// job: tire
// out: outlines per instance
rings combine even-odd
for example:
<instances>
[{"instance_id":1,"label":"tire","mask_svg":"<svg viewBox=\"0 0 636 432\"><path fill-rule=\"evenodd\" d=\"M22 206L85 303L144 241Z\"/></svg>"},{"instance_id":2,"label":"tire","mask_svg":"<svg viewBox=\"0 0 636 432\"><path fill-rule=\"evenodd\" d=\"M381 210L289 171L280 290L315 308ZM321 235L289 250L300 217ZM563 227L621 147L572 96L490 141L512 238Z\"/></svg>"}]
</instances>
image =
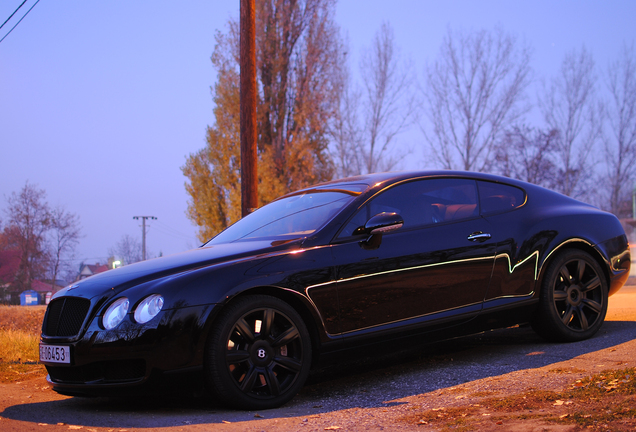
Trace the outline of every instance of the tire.
<instances>
[{"instance_id":1,"label":"tire","mask_svg":"<svg viewBox=\"0 0 636 432\"><path fill-rule=\"evenodd\" d=\"M311 343L308 331L301 317L290 305L274 297L260 295L239 298L228 305L213 326L206 347L204 366L205 377L207 386L220 402L233 408L256 410L270 409L283 405L295 396L306 381L311 365Z\"/></svg>"},{"instance_id":2,"label":"tire","mask_svg":"<svg viewBox=\"0 0 636 432\"><path fill-rule=\"evenodd\" d=\"M558 342L572 342L584 340L594 335L602 325L606 315L608 304L608 290L607 281L601 267L593 257L584 251L570 249L558 253L548 268L542 283L538 311L532 323L532 327L539 335L548 340Z\"/></svg>"}]
</instances>

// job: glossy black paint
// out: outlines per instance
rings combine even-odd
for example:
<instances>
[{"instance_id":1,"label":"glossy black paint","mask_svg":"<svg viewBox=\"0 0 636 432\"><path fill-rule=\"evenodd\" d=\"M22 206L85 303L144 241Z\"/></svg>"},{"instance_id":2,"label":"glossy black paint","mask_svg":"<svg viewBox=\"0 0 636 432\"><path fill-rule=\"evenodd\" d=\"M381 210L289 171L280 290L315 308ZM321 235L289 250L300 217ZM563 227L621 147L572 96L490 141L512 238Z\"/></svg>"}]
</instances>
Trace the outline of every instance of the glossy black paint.
<instances>
[{"instance_id":1,"label":"glossy black paint","mask_svg":"<svg viewBox=\"0 0 636 432\"><path fill-rule=\"evenodd\" d=\"M314 361L356 347L424 334L424 341L530 321L539 298L542 275L554 254L569 247L587 251L601 264L612 295L625 283L629 274L630 258L626 237L618 220L611 214L540 187L500 177L462 172L432 172L375 174L330 182L321 188L357 190L349 204L315 232L292 239L265 239L211 245L168 257L151 260L96 275L58 293L53 300L72 296L89 300L91 306L78 334L66 338L41 334L42 344L71 346L71 365L46 363L54 390L64 394L89 395L139 387L166 373L199 369L203 366L205 345L210 331L223 308L239 296L265 294L280 298L298 311L312 338ZM465 203L434 206L428 223L413 226L407 210L372 220L370 224L356 232L350 227L364 227L376 214L362 215L401 186L407 191L419 181L455 181L477 201L471 206ZM145 297L156 292L166 299L161 313L146 324L137 324L132 317L135 305ZM122 323L113 330L104 330L100 317L112 301L124 295L130 300L131 309ZM487 194L501 185L511 192L513 204L496 202ZM389 229L370 234L377 227ZM410 200L405 196L397 205ZM436 213L443 207L444 217Z\"/></svg>"}]
</instances>

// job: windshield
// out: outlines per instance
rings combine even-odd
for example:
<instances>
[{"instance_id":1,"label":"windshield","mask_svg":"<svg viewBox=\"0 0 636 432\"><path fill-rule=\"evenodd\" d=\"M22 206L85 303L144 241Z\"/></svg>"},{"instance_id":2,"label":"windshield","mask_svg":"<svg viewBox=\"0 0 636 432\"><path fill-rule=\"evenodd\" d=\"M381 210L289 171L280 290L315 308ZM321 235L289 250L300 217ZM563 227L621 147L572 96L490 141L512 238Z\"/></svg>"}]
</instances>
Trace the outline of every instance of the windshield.
<instances>
[{"instance_id":1,"label":"windshield","mask_svg":"<svg viewBox=\"0 0 636 432\"><path fill-rule=\"evenodd\" d=\"M234 242L241 240L269 238L289 239L304 237L313 233L322 227L353 199L359 193L342 190L326 190L314 189L285 197L270 203L241 219L209 241L206 245Z\"/></svg>"}]
</instances>

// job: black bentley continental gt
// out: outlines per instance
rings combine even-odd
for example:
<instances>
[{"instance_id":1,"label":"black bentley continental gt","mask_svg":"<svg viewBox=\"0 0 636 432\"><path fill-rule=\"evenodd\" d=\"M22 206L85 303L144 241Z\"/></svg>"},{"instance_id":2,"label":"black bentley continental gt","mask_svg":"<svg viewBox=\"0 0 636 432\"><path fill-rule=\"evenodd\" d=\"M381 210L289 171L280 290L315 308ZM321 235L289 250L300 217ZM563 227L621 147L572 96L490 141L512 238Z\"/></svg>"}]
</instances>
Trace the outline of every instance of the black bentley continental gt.
<instances>
[{"instance_id":1,"label":"black bentley continental gt","mask_svg":"<svg viewBox=\"0 0 636 432\"><path fill-rule=\"evenodd\" d=\"M294 397L319 359L390 341L431 341L529 322L538 334L551 341L579 341L595 335L605 319L609 296L617 292L629 277L630 255L626 235L617 218L594 207L537 186L497 176L462 172L441 171L373 174L324 183L283 196L243 218L195 250L121 267L80 281L58 292L49 304L42 327L40 361L45 364L54 390L63 394L81 396L128 393L179 373L198 373L212 394L233 408L262 409L280 406Z\"/></svg>"}]
</instances>

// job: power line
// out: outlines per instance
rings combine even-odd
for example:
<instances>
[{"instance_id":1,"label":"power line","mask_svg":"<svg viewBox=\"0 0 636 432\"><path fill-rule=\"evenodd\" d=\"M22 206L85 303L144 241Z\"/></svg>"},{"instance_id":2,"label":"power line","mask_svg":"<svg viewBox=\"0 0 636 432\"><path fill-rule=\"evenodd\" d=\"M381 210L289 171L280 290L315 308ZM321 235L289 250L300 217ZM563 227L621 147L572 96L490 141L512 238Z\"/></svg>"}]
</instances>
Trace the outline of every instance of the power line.
<instances>
[{"instance_id":1,"label":"power line","mask_svg":"<svg viewBox=\"0 0 636 432\"><path fill-rule=\"evenodd\" d=\"M9 21L26 2L28 0L24 0L18 7L5 21L1 26L0 24L0 29Z\"/></svg>"},{"instance_id":2,"label":"power line","mask_svg":"<svg viewBox=\"0 0 636 432\"><path fill-rule=\"evenodd\" d=\"M157 220L157 222L164 230L163 232L159 227L155 227L157 230L166 234L173 236L178 236L186 238L191 240L196 238L196 236L191 234L189 235L181 232L166 224L161 222L162 221Z\"/></svg>"},{"instance_id":3,"label":"power line","mask_svg":"<svg viewBox=\"0 0 636 432\"><path fill-rule=\"evenodd\" d=\"M41 0L37 0L31 7L9 31L5 36L0 39L0 43L6 38L29 13L39 2ZM3 23L3 27L4 25L26 1L27 0L25 0L7 20Z\"/></svg>"}]
</instances>

